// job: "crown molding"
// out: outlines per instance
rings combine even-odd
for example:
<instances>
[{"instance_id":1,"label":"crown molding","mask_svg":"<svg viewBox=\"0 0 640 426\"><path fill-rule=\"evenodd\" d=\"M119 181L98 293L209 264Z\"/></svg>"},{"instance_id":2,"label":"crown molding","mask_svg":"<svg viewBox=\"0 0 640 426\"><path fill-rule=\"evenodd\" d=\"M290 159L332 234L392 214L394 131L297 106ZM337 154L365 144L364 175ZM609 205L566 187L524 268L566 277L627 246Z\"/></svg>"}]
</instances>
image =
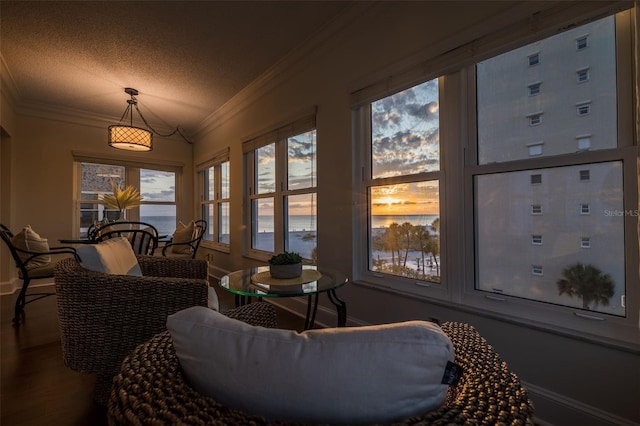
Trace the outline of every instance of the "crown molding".
<instances>
[{"instance_id":1,"label":"crown molding","mask_svg":"<svg viewBox=\"0 0 640 426\"><path fill-rule=\"evenodd\" d=\"M19 92L13 76L8 67L1 52L0 53L0 94L7 100L9 105L13 108L17 105L19 97Z\"/></svg>"},{"instance_id":2,"label":"crown molding","mask_svg":"<svg viewBox=\"0 0 640 426\"><path fill-rule=\"evenodd\" d=\"M78 125L104 129L108 126L119 122L119 118L75 109L67 108L61 106L41 103L19 101L20 97L19 91L7 66L1 54L0 55L0 82L2 89L2 96L6 97L13 111L16 115L43 119ZM178 136L173 136L169 137L163 137L163 139L182 141L183 139Z\"/></svg>"}]
</instances>

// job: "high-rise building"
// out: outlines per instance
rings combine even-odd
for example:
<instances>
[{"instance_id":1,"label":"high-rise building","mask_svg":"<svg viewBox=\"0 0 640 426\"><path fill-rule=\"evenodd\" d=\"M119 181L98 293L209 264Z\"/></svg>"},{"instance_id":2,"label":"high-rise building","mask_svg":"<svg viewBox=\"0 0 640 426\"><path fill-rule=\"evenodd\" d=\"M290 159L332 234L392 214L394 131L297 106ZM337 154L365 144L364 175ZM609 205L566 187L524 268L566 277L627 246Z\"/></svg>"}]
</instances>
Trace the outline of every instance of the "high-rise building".
<instances>
[{"instance_id":1,"label":"high-rise building","mask_svg":"<svg viewBox=\"0 0 640 426\"><path fill-rule=\"evenodd\" d=\"M481 62L477 66L478 164L503 163L507 166L499 172L477 176L475 180L477 248L476 287L482 290L624 316L624 218L622 161L611 161L564 164L550 159L586 151L604 150L618 147L615 17L608 17ZM609 275L614 284L613 295L604 287L602 294L609 304L595 302L587 296L560 294L558 283L565 269L579 262L594 267Z\"/></svg>"}]
</instances>

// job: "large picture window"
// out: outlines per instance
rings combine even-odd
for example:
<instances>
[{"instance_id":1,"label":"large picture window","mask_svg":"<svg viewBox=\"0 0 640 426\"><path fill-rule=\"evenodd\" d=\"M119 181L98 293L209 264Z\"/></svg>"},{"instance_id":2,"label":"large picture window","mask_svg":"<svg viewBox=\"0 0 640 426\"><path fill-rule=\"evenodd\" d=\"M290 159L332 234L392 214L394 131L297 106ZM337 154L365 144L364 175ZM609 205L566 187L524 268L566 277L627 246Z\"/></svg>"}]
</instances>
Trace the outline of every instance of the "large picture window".
<instances>
[{"instance_id":1,"label":"large picture window","mask_svg":"<svg viewBox=\"0 0 640 426\"><path fill-rule=\"evenodd\" d=\"M585 157L576 149L575 138L581 134L594 134L588 151L614 150L621 146L618 135L618 114L615 18L611 16L480 62L476 65L477 101L478 168L474 174L476 241L476 286L478 290L578 308L587 311L625 316L625 257L624 216L605 216L606 211L624 212L623 174L624 160L582 164ZM520 165L517 161L526 158L528 143L543 140L547 148L537 161ZM544 79L547 90L535 98L519 95L530 79ZM523 59L533 49L544 51L546 60L533 69L523 65ZM522 119L529 113L543 108L546 119L540 126L530 127ZM573 73L581 67L594 68L590 80L576 85ZM545 246L532 246L529 240L532 233L545 233ZM593 236L593 243L589 251L581 250L580 239L585 233ZM589 31L589 43L576 50L576 35ZM528 211L531 205L545 205L547 210L543 216L531 216ZM544 273L532 278L525 273L532 263L544 268ZM494 163L503 163L505 171L497 171ZM590 117L580 111L588 104ZM552 156L555 167L540 167L551 163ZM534 175L538 184L532 185Z\"/></svg>"},{"instance_id":2,"label":"large picture window","mask_svg":"<svg viewBox=\"0 0 640 426\"><path fill-rule=\"evenodd\" d=\"M398 77L353 93L355 148L362 172L353 176L360 185L359 216L366 225L359 225L357 280L415 297L454 304L496 315L602 336L629 339L636 333L639 318L638 235L638 145L633 139L632 19L628 11L579 25L567 25L568 30L493 56L482 55L482 40L474 42L474 55L465 57L462 50L433 62L435 69L428 71L429 61L418 70L404 72L408 89ZM442 66L448 71L440 78L420 82L418 77ZM588 41L576 48L576 39L589 33ZM495 51L495 39L491 39L489 51Z\"/></svg>"},{"instance_id":3,"label":"large picture window","mask_svg":"<svg viewBox=\"0 0 640 426\"><path fill-rule=\"evenodd\" d=\"M315 116L306 118L244 143L248 204L249 208L246 214L249 255L263 259L274 253L285 251L296 252L306 259L315 261L317 254L317 137L315 127Z\"/></svg>"},{"instance_id":4,"label":"large picture window","mask_svg":"<svg viewBox=\"0 0 640 426\"><path fill-rule=\"evenodd\" d=\"M79 161L79 185L80 193L78 197L79 203L79 237L85 237L88 229L91 225L104 220L111 221L118 219L124 219L121 212L107 208L99 202L102 195L112 193L112 183L123 188L130 184L139 191L142 197L140 206L127 210L125 214L127 220L139 220L153 225L158 231L160 235L170 235L174 232L176 225L176 171L171 171L146 168L140 168L133 164L111 164L104 162Z\"/></svg>"}]
</instances>

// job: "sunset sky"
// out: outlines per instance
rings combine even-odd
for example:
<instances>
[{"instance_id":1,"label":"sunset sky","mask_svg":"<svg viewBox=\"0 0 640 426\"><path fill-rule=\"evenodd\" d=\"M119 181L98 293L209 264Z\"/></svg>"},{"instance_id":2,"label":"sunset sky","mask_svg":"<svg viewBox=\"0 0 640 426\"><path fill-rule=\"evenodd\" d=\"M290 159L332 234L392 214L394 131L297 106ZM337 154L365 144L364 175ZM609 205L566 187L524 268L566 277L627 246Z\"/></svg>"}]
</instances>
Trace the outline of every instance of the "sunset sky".
<instances>
[{"instance_id":1,"label":"sunset sky","mask_svg":"<svg viewBox=\"0 0 640 426\"><path fill-rule=\"evenodd\" d=\"M372 178L377 179L439 171L439 113L438 80L434 79L372 103L371 111L372 143ZM439 189L438 180L371 187L370 194L372 215L412 215L439 214Z\"/></svg>"},{"instance_id":2,"label":"sunset sky","mask_svg":"<svg viewBox=\"0 0 640 426\"><path fill-rule=\"evenodd\" d=\"M372 145L372 178L378 179L440 171L438 80L434 79L372 103L371 110ZM439 214L439 180L427 181L376 186L372 187L369 195L372 215L427 215ZM288 147L288 187L293 190L317 185L316 162L316 131L290 137ZM275 154L274 143L256 150L258 181L258 192L267 193L275 191ZM304 215L315 214L315 198L299 197L288 206L291 215ZM259 200L259 214L269 216L273 214L273 198Z\"/></svg>"}]
</instances>

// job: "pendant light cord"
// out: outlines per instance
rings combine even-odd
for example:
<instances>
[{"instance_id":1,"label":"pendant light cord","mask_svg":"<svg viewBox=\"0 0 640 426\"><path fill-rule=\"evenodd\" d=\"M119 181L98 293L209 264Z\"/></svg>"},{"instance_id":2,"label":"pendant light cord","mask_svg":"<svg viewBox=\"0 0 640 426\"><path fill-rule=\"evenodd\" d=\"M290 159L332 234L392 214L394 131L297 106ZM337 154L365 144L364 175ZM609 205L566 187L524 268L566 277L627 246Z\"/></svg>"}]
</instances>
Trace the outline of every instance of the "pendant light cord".
<instances>
[{"instance_id":1,"label":"pendant light cord","mask_svg":"<svg viewBox=\"0 0 640 426\"><path fill-rule=\"evenodd\" d=\"M120 120L121 123L124 120L128 113L130 114L130 124L133 128L133 112L132 105L134 106L140 117L149 130L153 133L160 137L170 137L178 133L188 144L193 144L182 132L178 127L172 132L167 134L163 134L156 131L146 120L138 107L137 100L133 94L130 94L131 98L130 100L127 100L128 105L123 114Z\"/></svg>"}]
</instances>

